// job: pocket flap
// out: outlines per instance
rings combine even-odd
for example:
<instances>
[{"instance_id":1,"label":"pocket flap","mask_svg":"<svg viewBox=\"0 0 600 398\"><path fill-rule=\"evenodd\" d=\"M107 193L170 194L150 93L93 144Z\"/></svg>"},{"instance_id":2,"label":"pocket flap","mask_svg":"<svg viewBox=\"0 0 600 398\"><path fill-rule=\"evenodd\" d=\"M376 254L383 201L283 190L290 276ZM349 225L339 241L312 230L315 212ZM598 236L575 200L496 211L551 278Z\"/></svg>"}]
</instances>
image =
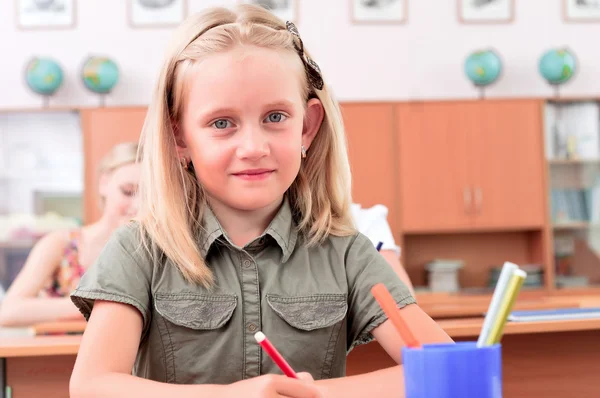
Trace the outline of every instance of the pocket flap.
<instances>
[{"instance_id":1,"label":"pocket flap","mask_svg":"<svg viewBox=\"0 0 600 398\"><path fill-rule=\"evenodd\" d=\"M348 306L346 295L342 294L318 294L316 295L293 297L284 297L276 295L267 295L267 300L270 307L286 322L293 327L303 330L308 331L331 326L340 321L346 316Z\"/></svg>"},{"instance_id":2,"label":"pocket flap","mask_svg":"<svg viewBox=\"0 0 600 398\"><path fill-rule=\"evenodd\" d=\"M175 324L193 329L202 330L207 330L220 328L230 319L237 304L237 297L234 295L214 295L192 294L163 294L157 293L155 296L155 310L162 316L169 321Z\"/></svg>"}]
</instances>

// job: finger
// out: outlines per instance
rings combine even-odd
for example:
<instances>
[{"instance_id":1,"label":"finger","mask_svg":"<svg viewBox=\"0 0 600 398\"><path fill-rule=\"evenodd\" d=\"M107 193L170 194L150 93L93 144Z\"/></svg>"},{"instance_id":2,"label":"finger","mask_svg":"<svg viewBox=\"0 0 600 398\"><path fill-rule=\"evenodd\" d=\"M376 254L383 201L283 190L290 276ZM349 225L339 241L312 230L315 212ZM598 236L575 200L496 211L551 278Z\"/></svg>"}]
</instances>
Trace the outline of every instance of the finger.
<instances>
[{"instance_id":1,"label":"finger","mask_svg":"<svg viewBox=\"0 0 600 398\"><path fill-rule=\"evenodd\" d=\"M285 377L277 379L274 385L276 392L280 395L291 398L315 398L320 397L320 393L316 386L317 385L307 383L301 380Z\"/></svg>"},{"instance_id":2,"label":"finger","mask_svg":"<svg viewBox=\"0 0 600 398\"><path fill-rule=\"evenodd\" d=\"M310 373L306 372L301 372L297 373L299 379L305 381L314 381L314 379Z\"/></svg>"}]
</instances>

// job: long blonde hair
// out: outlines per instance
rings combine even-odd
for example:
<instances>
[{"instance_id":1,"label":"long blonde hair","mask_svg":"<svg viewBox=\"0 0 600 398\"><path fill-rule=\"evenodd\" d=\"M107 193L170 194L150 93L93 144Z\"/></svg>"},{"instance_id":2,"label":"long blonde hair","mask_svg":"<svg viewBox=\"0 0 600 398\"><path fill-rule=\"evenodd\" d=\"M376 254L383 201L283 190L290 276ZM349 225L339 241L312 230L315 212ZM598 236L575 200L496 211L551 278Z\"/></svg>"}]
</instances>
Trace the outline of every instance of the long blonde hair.
<instances>
[{"instance_id":1,"label":"long blonde hair","mask_svg":"<svg viewBox=\"0 0 600 398\"><path fill-rule=\"evenodd\" d=\"M176 132L184 110L188 84L194 64L211 53L227 51L237 45L249 44L266 48L296 52L292 35L287 31L284 22L259 6L241 5L232 10L225 8L212 8L188 18L178 29L168 49L165 60L144 125L142 137L143 157L142 168L140 222L145 246L155 254L158 248L177 266L187 280L209 287L213 285L213 276L199 250L197 234L201 232L202 217L207 204L204 193L193 172L185 170L177 157ZM312 90L304 73L301 78L305 100L316 96L323 104L325 116L319 131L313 141L307 158L303 159L300 171L287 193L299 230L306 244L313 245L320 243L329 235L347 236L355 232L350 214L351 192L351 178L342 119L337 102L333 100L326 86L321 90Z\"/></svg>"}]
</instances>

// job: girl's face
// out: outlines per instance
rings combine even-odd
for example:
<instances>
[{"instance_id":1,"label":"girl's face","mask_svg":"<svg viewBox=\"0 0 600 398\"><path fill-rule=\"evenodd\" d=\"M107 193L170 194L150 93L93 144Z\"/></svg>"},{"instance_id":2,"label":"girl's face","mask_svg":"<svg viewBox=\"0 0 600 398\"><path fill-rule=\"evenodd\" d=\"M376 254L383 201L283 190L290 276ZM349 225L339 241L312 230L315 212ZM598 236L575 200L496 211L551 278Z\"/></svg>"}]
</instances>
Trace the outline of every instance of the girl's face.
<instances>
[{"instance_id":1,"label":"girl's face","mask_svg":"<svg viewBox=\"0 0 600 398\"><path fill-rule=\"evenodd\" d=\"M100 194L104 200L103 215L115 224L123 224L129 221L137 213L137 205L136 196L140 174L140 165L136 163L130 163L121 166L108 173L102 175L100 179Z\"/></svg>"},{"instance_id":2,"label":"girl's face","mask_svg":"<svg viewBox=\"0 0 600 398\"><path fill-rule=\"evenodd\" d=\"M321 124L323 117L323 109L319 100L313 99L306 103L302 96L299 75L304 72L297 54L249 46L239 46L227 52L214 54L203 59L197 66L190 84L186 107L180 127L182 134L178 137L179 155L192 160L196 176L211 200L232 209L246 211L261 209L279 203L299 172L301 161L301 147L308 149Z\"/></svg>"}]
</instances>

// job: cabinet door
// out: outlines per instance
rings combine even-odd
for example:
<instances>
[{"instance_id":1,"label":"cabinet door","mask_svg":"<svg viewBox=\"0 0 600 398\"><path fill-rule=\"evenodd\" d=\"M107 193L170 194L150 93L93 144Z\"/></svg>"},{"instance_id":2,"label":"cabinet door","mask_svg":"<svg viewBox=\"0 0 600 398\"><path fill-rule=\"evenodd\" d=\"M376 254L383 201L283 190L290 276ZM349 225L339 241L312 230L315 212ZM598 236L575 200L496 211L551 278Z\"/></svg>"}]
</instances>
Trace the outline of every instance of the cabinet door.
<instances>
[{"instance_id":1,"label":"cabinet door","mask_svg":"<svg viewBox=\"0 0 600 398\"><path fill-rule=\"evenodd\" d=\"M471 229L472 221L470 211L471 191L468 184L468 171L467 134L469 122L469 112L465 110L471 104L459 102L448 103L404 104L398 105L397 122L399 136L397 158L400 176L402 219L403 230L407 232L428 232Z\"/></svg>"},{"instance_id":2,"label":"cabinet door","mask_svg":"<svg viewBox=\"0 0 600 398\"><path fill-rule=\"evenodd\" d=\"M364 207L368 207L378 204L383 204L389 209L388 222L397 239L400 227L398 222L396 174L395 170L394 105L389 103L348 103L341 106L348 143L348 149L352 173L353 201L360 204Z\"/></svg>"},{"instance_id":3,"label":"cabinet door","mask_svg":"<svg viewBox=\"0 0 600 398\"><path fill-rule=\"evenodd\" d=\"M147 108L107 108L87 109L81 111L81 120L83 135L85 173L84 198L84 220L86 224L96 221L101 215L101 210L99 206L100 201L98 193L98 177L97 172L99 164L104 155L116 144L129 141L139 142L140 136Z\"/></svg>"},{"instance_id":4,"label":"cabinet door","mask_svg":"<svg viewBox=\"0 0 600 398\"><path fill-rule=\"evenodd\" d=\"M545 178L542 133L542 105L540 101L530 100L491 101L487 100L477 103L480 120L480 126L471 131L471 157L473 164L469 165L474 174L473 187L475 228L490 229L534 228L544 226L545 208L544 182Z\"/></svg>"}]
</instances>

